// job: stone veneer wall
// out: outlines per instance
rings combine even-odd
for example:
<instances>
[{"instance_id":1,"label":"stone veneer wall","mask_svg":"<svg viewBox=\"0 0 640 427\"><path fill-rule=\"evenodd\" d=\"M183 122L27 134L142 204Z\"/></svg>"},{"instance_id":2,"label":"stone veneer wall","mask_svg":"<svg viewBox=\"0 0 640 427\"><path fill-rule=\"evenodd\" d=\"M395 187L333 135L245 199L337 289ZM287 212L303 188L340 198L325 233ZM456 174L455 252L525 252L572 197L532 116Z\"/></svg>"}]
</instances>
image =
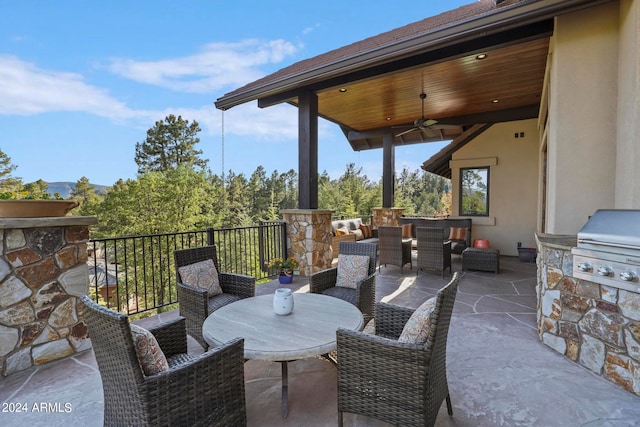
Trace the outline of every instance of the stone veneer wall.
<instances>
[{"instance_id":1,"label":"stone veneer wall","mask_svg":"<svg viewBox=\"0 0 640 427\"><path fill-rule=\"evenodd\" d=\"M281 210L286 226L288 256L294 256L299 262L299 274L305 276L331 267L332 256L331 241L332 237L331 216L334 210L314 210L293 209L289 210Z\"/></svg>"},{"instance_id":2,"label":"stone veneer wall","mask_svg":"<svg viewBox=\"0 0 640 427\"><path fill-rule=\"evenodd\" d=\"M0 219L0 371L3 376L68 356L91 347L86 325L78 316L77 297L88 292L87 243L89 236L88 225L97 223L94 217L62 217L50 218Z\"/></svg>"},{"instance_id":3,"label":"stone veneer wall","mask_svg":"<svg viewBox=\"0 0 640 427\"><path fill-rule=\"evenodd\" d=\"M399 219L402 215L404 211L404 208L372 208L372 217L373 227L376 228L380 226L399 226Z\"/></svg>"},{"instance_id":4,"label":"stone veneer wall","mask_svg":"<svg viewBox=\"0 0 640 427\"><path fill-rule=\"evenodd\" d=\"M640 294L579 279L572 277L573 267L571 251L571 239L564 237L557 239L537 236L538 244L538 278L537 282L538 308L538 333L542 342L564 356L624 388L630 392L640 396Z\"/></svg>"}]
</instances>

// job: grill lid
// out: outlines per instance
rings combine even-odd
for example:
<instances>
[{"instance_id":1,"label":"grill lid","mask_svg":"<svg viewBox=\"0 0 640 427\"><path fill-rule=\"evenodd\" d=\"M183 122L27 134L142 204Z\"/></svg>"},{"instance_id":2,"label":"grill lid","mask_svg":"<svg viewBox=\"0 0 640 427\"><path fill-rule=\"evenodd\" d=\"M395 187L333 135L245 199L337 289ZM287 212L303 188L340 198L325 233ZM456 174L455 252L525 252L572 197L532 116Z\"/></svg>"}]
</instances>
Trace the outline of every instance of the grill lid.
<instances>
[{"instance_id":1,"label":"grill lid","mask_svg":"<svg viewBox=\"0 0 640 427\"><path fill-rule=\"evenodd\" d=\"M578 243L578 247L590 247L602 250L611 250L617 248L640 249L640 210L604 210L597 210L580 230L577 236Z\"/></svg>"}]
</instances>

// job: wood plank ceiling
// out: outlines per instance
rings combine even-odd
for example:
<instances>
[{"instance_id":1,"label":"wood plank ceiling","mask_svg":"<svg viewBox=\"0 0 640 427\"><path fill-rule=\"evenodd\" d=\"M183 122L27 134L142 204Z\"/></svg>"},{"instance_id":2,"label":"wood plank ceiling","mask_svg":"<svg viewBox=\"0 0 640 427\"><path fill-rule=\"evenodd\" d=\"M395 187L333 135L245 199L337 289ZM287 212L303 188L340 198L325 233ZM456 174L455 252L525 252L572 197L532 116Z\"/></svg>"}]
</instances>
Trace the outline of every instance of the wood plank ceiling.
<instances>
[{"instance_id":1,"label":"wood plank ceiling","mask_svg":"<svg viewBox=\"0 0 640 427\"><path fill-rule=\"evenodd\" d=\"M539 106L549 46L549 36L505 45L487 50L468 52L461 56L381 75L375 77L317 91L319 115L341 126L353 149L357 151L382 147L382 134L389 133L395 135L413 126L413 121L422 117L421 91L427 94L424 104L424 117L438 121L432 132L415 131L394 139L394 145L400 145L454 139L474 124L514 120L535 117ZM449 126L445 129L438 129L438 125L457 125L458 127ZM477 59L478 54L486 54L484 59ZM297 104L297 98L291 102Z\"/></svg>"}]
</instances>

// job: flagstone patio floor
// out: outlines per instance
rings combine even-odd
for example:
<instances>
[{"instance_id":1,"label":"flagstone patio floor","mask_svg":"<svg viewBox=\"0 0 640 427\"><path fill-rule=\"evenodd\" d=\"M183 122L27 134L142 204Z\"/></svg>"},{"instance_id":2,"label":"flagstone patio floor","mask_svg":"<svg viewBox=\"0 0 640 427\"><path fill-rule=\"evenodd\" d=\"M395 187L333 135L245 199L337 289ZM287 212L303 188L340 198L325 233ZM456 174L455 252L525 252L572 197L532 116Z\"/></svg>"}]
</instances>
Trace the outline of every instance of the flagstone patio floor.
<instances>
[{"instance_id":1,"label":"flagstone patio floor","mask_svg":"<svg viewBox=\"0 0 640 427\"><path fill-rule=\"evenodd\" d=\"M435 425L443 427L522 426L640 426L640 399L540 343L536 330L536 264L519 262L518 257L501 257L501 274L467 271L462 274L448 341L448 376L454 416L447 415L446 406L441 409ZM91 350L70 358L34 368L0 379L0 426L76 426L89 427L103 425L103 395L100 376ZM284 420L280 415L280 364L249 360L245 366L248 426L337 426L336 387L336 368L321 358L291 362L289 370L289 416ZM446 283L437 272L416 274L415 269L390 266L380 268L377 283L377 300L416 308ZM385 426L389 425L360 415L346 414L345 426ZM142 325L176 316L174 311L140 321ZM297 277L291 286L299 292L307 291L304 278ZM10 404L27 403L28 412L8 412ZM257 294L271 293L278 285L273 282L258 287ZM33 406L40 403L49 404L56 411L34 412ZM190 338L189 352L202 352L202 348ZM460 258L454 255L453 271L461 271Z\"/></svg>"}]
</instances>

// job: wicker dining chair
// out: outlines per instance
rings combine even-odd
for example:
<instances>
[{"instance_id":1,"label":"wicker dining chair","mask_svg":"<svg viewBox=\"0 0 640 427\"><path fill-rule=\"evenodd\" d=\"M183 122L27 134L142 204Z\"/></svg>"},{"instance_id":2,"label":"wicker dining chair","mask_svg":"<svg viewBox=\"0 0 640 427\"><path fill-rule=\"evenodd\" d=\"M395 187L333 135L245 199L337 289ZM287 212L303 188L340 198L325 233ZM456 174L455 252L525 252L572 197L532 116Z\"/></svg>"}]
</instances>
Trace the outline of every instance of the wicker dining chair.
<instances>
[{"instance_id":1,"label":"wicker dining chair","mask_svg":"<svg viewBox=\"0 0 640 427\"><path fill-rule=\"evenodd\" d=\"M213 426L246 425L245 385L244 380L244 341L238 337L208 352L195 356L188 355L185 319L181 317L149 329L167 359L169 369L156 374L145 375L137 354L128 317L99 305L85 295L81 297L82 314L87 325L95 357L102 380L104 399L104 426L151 426L166 425Z\"/></svg>"},{"instance_id":2,"label":"wicker dining chair","mask_svg":"<svg viewBox=\"0 0 640 427\"><path fill-rule=\"evenodd\" d=\"M356 306L362 312L365 324L374 317L376 271L377 245L374 243L340 242L339 253L343 255L364 255L370 258L368 270L368 277L356 285L356 289L336 286L337 274L337 267L335 267L312 274L309 277L310 292L328 295L347 301Z\"/></svg>"},{"instance_id":3,"label":"wicker dining chair","mask_svg":"<svg viewBox=\"0 0 640 427\"><path fill-rule=\"evenodd\" d=\"M422 345L398 342L404 326L415 310L380 302L376 303L375 326L375 336L357 331L342 329L337 330L338 388L338 423L343 426L343 412L365 415L396 425L419 426L433 426L442 402L446 400L449 415L453 414L446 373L446 351L448 334L452 311L456 296L459 276L456 271L449 283L438 291L434 309L430 316L431 323L426 343Z\"/></svg>"},{"instance_id":4,"label":"wicker dining chair","mask_svg":"<svg viewBox=\"0 0 640 427\"><path fill-rule=\"evenodd\" d=\"M440 271L444 280L444 270L448 267L451 274L451 241L443 241L443 233L441 228L429 227L416 227L417 247L417 263L416 276L421 269L432 269Z\"/></svg>"},{"instance_id":5,"label":"wicker dining chair","mask_svg":"<svg viewBox=\"0 0 640 427\"><path fill-rule=\"evenodd\" d=\"M186 318L187 333L195 339L207 350L208 346L202 334L202 326L206 318L214 311L226 305L241 299L255 296L255 278L251 276L232 273L225 273L220 271L215 245L211 245L178 250L174 251L174 255L180 315ZM178 268L209 259L212 260L218 272L218 277L223 293L210 298L206 290L187 285L182 282Z\"/></svg>"},{"instance_id":6,"label":"wicker dining chair","mask_svg":"<svg viewBox=\"0 0 640 427\"><path fill-rule=\"evenodd\" d=\"M380 266L389 264L398 266L402 269L405 264L409 263L412 269L412 258L411 254L412 238L404 239L402 235L402 226L379 226L378 231L379 259Z\"/></svg>"}]
</instances>

